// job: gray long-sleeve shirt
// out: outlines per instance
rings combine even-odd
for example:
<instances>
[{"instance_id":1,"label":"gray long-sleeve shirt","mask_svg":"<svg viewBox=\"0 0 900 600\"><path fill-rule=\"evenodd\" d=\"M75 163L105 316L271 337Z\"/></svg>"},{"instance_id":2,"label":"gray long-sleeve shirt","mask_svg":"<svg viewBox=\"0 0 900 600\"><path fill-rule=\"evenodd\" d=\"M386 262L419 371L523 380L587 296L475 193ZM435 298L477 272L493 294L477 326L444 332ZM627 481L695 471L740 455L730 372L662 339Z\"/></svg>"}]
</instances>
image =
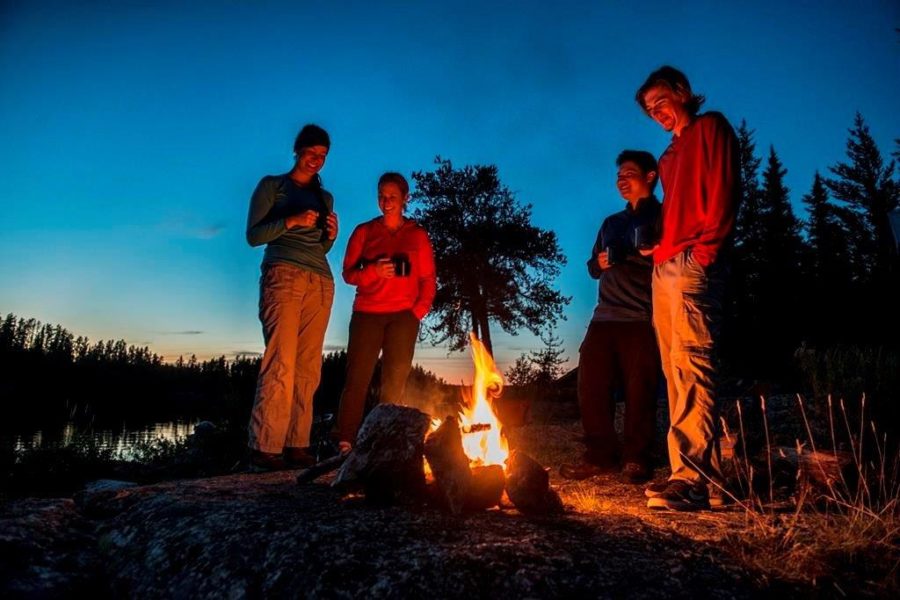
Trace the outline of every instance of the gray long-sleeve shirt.
<instances>
[{"instance_id":1,"label":"gray long-sleeve shirt","mask_svg":"<svg viewBox=\"0 0 900 600\"><path fill-rule=\"evenodd\" d=\"M286 229L285 218L311 209L327 215L333 208L333 198L330 193L312 186L301 187L286 175L270 175L263 178L257 186L251 198L246 235L248 243L252 246L267 244L262 265L280 262L290 264L327 277L332 278L331 270L325 255L333 247L334 240L328 240L323 229L317 226Z\"/></svg>"}]
</instances>

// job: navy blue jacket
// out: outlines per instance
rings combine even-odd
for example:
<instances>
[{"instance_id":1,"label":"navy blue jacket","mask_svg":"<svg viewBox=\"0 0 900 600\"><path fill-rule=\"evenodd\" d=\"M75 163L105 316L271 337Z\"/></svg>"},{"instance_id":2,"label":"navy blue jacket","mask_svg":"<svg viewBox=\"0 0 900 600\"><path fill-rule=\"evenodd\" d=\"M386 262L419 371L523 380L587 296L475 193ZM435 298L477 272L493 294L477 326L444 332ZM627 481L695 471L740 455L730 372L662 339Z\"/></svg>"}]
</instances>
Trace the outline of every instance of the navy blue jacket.
<instances>
[{"instance_id":1,"label":"navy blue jacket","mask_svg":"<svg viewBox=\"0 0 900 600\"><path fill-rule=\"evenodd\" d=\"M660 203L653 195L639 201L635 210L628 204L625 209L606 218L600 228L587 265L590 276L599 280L598 304L593 313L592 321L652 321L651 284L653 261L652 256L642 257L635 247L635 230L640 226L647 226L657 233L659 227ZM606 249L611 249L615 262L603 271L597 261L598 254Z\"/></svg>"}]
</instances>

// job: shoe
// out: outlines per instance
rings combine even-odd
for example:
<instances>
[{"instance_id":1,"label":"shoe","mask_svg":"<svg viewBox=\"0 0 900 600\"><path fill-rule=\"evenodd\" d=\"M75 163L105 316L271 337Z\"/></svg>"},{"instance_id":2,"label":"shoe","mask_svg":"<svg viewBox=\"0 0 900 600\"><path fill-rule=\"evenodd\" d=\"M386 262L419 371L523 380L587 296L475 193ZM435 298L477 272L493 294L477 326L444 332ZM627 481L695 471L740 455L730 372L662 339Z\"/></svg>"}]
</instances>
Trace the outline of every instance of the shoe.
<instances>
[{"instance_id":1,"label":"shoe","mask_svg":"<svg viewBox=\"0 0 900 600\"><path fill-rule=\"evenodd\" d=\"M648 499L647 508L683 511L706 510L710 508L708 492L705 484L679 480L674 480L669 483L667 490L660 494Z\"/></svg>"},{"instance_id":2,"label":"shoe","mask_svg":"<svg viewBox=\"0 0 900 600\"><path fill-rule=\"evenodd\" d=\"M645 490L645 496L649 498L655 497L663 493L668 489L669 481L662 481L664 482L651 483Z\"/></svg>"},{"instance_id":3,"label":"shoe","mask_svg":"<svg viewBox=\"0 0 900 600\"><path fill-rule=\"evenodd\" d=\"M298 468L306 468L314 465L317 461L315 456L311 454L308 447L285 447L283 454L284 460L289 467Z\"/></svg>"},{"instance_id":4,"label":"shoe","mask_svg":"<svg viewBox=\"0 0 900 600\"><path fill-rule=\"evenodd\" d=\"M652 474L649 468L642 464L637 462L626 462L621 471L620 477L623 482L629 484L639 484L644 483L651 479Z\"/></svg>"},{"instance_id":5,"label":"shoe","mask_svg":"<svg viewBox=\"0 0 900 600\"><path fill-rule=\"evenodd\" d=\"M710 483L707 485L708 491L708 500L711 508L719 508L731 505L735 501L734 497L730 492L725 484L719 484L726 487L719 487L714 483Z\"/></svg>"},{"instance_id":6,"label":"shoe","mask_svg":"<svg viewBox=\"0 0 900 600\"><path fill-rule=\"evenodd\" d=\"M560 466L560 474L564 479L579 480L583 480L598 475L611 473L618 469L613 465L605 466L597 465L583 460L575 463L567 463Z\"/></svg>"},{"instance_id":7,"label":"shoe","mask_svg":"<svg viewBox=\"0 0 900 600\"><path fill-rule=\"evenodd\" d=\"M249 467L251 472L266 472L284 470L288 468L288 465L279 453L268 453L257 450L250 450Z\"/></svg>"}]
</instances>

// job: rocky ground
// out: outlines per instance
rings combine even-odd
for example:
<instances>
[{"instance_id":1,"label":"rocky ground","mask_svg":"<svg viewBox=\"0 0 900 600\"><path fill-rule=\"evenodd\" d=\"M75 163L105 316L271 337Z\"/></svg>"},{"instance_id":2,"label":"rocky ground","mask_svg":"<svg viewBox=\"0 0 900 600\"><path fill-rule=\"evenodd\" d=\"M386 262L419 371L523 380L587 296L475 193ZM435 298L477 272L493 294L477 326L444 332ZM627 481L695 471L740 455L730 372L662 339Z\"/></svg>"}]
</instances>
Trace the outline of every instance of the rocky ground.
<instances>
[{"instance_id":1,"label":"rocky ground","mask_svg":"<svg viewBox=\"0 0 900 600\"><path fill-rule=\"evenodd\" d=\"M384 507L371 506L361 497L343 496L328 485L328 478L305 486L296 485L294 472L242 474L88 492L71 499L15 500L0 508L0 594L4 597L53 597L81 595L143 597L471 597L754 597L779 593L804 596L837 594L837 589L776 576L739 559L733 544L748 529L748 515L739 509L691 514L662 513L646 510L642 487L622 484L612 475L581 482L560 481L554 469L551 481L568 507L564 515L540 518L526 517L510 506L455 518L440 508L421 503ZM552 467L577 455L577 423L570 414L538 414L531 424L513 431L511 442Z\"/></svg>"}]
</instances>

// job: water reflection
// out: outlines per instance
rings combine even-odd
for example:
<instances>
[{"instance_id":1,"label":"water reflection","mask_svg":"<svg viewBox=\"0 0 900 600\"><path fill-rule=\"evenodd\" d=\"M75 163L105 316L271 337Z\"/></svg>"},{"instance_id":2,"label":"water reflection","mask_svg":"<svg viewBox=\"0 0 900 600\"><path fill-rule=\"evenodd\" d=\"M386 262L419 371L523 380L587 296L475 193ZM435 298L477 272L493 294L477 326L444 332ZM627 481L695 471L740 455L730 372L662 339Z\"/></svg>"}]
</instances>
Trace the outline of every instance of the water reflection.
<instances>
[{"instance_id":1,"label":"water reflection","mask_svg":"<svg viewBox=\"0 0 900 600\"><path fill-rule=\"evenodd\" d=\"M90 440L100 449L111 450L116 458L127 460L133 457L133 452L138 445L160 439L172 442L180 441L192 433L199 420L191 419L152 423L139 426L123 423L114 428L97 429L93 426L81 426L73 421L66 422L61 428L36 430L31 432L13 434L8 441L16 451L55 446L65 446Z\"/></svg>"}]
</instances>

